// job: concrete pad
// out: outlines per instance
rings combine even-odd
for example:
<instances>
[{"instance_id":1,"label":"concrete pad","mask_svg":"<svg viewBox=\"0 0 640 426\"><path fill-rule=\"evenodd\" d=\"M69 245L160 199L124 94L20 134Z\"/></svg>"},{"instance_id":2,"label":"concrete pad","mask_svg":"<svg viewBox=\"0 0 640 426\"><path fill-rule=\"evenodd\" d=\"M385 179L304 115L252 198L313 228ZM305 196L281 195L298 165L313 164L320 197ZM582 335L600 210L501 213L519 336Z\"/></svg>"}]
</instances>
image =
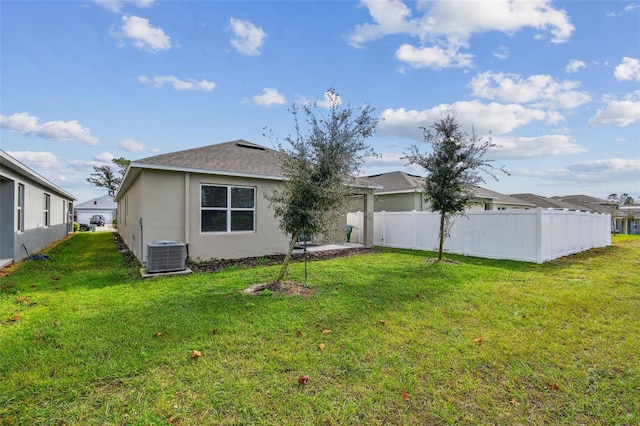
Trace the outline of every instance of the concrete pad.
<instances>
[{"instance_id":1,"label":"concrete pad","mask_svg":"<svg viewBox=\"0 0 640 426\"><path fill-rule=\"evenodd\" d=\"M141 267L140 272L142 278L150 278L161 277L165 276L178 275L191 274L192 270L188 268L187 268L183 270L166 272L150 273L148 272L146 268L142 268Z\"/></svg>"}]
</instances>

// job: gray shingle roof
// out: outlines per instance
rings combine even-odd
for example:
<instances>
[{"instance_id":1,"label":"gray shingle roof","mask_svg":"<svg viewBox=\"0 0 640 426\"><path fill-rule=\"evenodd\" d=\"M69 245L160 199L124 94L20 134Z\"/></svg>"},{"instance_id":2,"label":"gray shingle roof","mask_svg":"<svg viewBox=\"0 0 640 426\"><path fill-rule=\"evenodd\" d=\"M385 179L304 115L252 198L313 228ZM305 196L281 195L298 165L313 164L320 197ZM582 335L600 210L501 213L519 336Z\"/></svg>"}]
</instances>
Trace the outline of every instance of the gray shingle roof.
<instances>
[{"instance_id":1,"label":"gray shingle roof","mask_svg":"<svg viewBox=\"0 0 640 426\"><path fill-rule=\"evenodd\" d=\"M492 200L493 204L500 205L512 205L528 207L534 207L534 205L530 202L507 195L503 194L478 186L474 186L474 195L479 198L484 198Z\"/></svg>"},{"instance_id":2,"label":"gray shingle roof","mask_svg":"<svg viewBox=\"0 0 640 426\"><path fill-rule=\"evenodd\" d=\"M588 210L600 213L611 213L612 209L615 209L617 203L585 195L569 195L567 196L557 196L551 197L552 199L580 206L581 209Z\"/></svg>"},{"instance_id":3,"label":"gray shingle roof","mask_svg":"<svg viewBox=\"0 0 640 426\"><path fill-rule=\"evenodd\" d=\"M239 175L249 175L282 178L282 174L276 160L279 151L274 150L243 140L236 140L228 142L148 157L132 162L132 166L157 166L168 169L183 170L201 170L208 173L215 172L224 172Z\"/></svg>"},{"instance_id":4,"label":"gray shingle roof","mask_svg":"<svg viewBox=\"0 0 640 426\"><path fill-rule=\"evenodd\" d=\"M376 175L367 176L364 178L375 184L382 186L384 188L374 191L377 193L400 192L411 191L420 191L424 180L424 178L420 176L412 175L399 171L390 172Z\"/></svg>"},{"instance_id":5,"label":"gray shingle roof","mask_svg":"<svg viewBox=\"0 0 640 426\"><path fill-rule=\"evenodd\" d=\"M580 210L585 208L580 206L554 199L530 193L522 193L520 194L511 194L511 196L517 198L535 205L535 207L557 209L565 209Z\"/></svg>"}]
</instances>

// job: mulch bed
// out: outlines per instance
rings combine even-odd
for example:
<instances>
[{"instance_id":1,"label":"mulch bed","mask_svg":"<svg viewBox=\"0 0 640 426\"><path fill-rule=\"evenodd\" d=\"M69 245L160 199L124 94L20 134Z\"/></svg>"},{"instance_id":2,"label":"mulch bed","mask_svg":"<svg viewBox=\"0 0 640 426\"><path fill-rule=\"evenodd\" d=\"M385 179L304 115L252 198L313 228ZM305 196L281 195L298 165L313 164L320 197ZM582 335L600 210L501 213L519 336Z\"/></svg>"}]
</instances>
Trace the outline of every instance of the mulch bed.
<instances>
[{"instance_id":1,"label":"mulch bed","mask_svg":"<svg viewBox=\"0 0 640 426\"><path fill-rule=\"evenodd\" d=\"M203 272L214 272L234 266L253 267L275 265L282 264L285 257L284 253L277 255L271 255L233 259L214 259L196 262L192 261L188 262L188 266L194 273ZM373 253L378 252L373 248L364 248L357 247L348 249L330 250L318 252L307 252L306 255L308 261L324 260L343 257ZM123 255L123 263L128 266L140 266L138 260L130 251L118 233L114 233L114 238L118 249ZM292 255L291 261L292 263L304 261L304 253L297 253Z\"/></svg>"}]
</instances>

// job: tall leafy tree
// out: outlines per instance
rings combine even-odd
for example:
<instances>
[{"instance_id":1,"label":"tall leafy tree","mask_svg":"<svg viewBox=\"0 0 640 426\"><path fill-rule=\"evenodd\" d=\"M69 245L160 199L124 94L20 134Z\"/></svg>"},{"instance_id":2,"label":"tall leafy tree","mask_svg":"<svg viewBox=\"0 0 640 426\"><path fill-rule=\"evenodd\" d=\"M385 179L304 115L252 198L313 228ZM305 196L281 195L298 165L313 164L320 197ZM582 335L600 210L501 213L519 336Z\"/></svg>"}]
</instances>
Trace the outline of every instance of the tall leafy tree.
<instances>
[{"instance_id":1,"label":"tall leafy tree","mask_svg":"<svg viewBox=\"0 0 640 426\"><path fill-rule=\"evenodd\" d=\"M623 193L619 195L615 193L613 193L608 196L608 200L614 202L619 206L634 204L635 201L633 197L629 196L627 193Z\"/></svg>"},{"instance_id":2,"label":"tall leafy tree","mask_svg":"<svg viewBox=\"0 0 640 426\"><path fill-rule=\"evenodd\" d=\"M443 259L443 247L446 236L447 225L451 217L463 214L470 207L474 200L473 186L484 181L482 173L488 174L498 181L495 171L508 174L503 167L497 168L492 165L493 160L484 159L486 152L495 145L490 138L484 141L476 135L474 130L471 135L461 131L461 127L452 111L429 128L422 127L425 142L431 145L431 153L421 153L417 145L411 145L410 153L403 157L411 163L421 166L427 173L424 185L424 192L425 196L431 204L432 210L440 213L438 262Z\"/></svg>"},{"instance_id":3,"label":"tall leafy tree","mask_svg":"<svg viewBox=\"0 0 640 426\"><path fill-rule=\"evenodd\" d=\"M93 172L87 180L90 183L98 187L103 187L107 189L110 196L114 196L120 185L129 164L131 161L122 157L112 159L112 161L117 168L116 172L109 165L99 166L93 166Z\"/></svg>"},{"instance_id":4,"label":"tall leafy tree","mask_svg":"<svg viewBox=\"0 0 640 426\"><path fill-rule=\"evenodd\" d=\"M367 143L367 139L374 135L378 120L372 116L373 108L367 105L359 108L354 108L349 105L342 106L340 96L333 88L326 93L331 105L326 116L321 113L316 104L299 106L294 105L291 110L295 126L295 135L290 135L285 138L284 143L276 142L280 153L278 160L285 180L281 186L267 195L276 216L280 222L280 227L290 238L289 248L276 282L280 286L287 277L292 252L301 235L327 235L334 232L340 217L346 213L348 197L353 191L351 186L366 156L374 155L374 151ZM300 123L303 115L304 122ZM305 125L304 131L301 124Z\"/></svg>"}]
</instances>

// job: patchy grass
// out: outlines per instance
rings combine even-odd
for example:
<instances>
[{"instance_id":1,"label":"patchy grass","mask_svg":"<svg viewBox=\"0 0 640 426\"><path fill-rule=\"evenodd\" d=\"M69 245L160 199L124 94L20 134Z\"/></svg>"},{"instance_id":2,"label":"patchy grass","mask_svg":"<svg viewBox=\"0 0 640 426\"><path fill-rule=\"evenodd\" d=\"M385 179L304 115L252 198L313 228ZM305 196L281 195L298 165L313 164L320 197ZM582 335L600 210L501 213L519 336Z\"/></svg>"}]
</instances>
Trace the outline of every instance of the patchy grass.
<instances>
[{"instance_id":1,"label":"patchy grass","mask_svg":"<svg viewBox=\"0 0 640 426\"><path fill-rule=\"evenodd\" d=\"M398 250L309 263L309 283L313 291L312 297L282 296L266 291L255 297L241 292L251 284L270 281L277 273L277 265L145 280L138 279L136 269L124 266L110 233L78 234L47 252L53 261L28 261L0 281L0 423L8 425L35 424L410 424L636 424L640 423L640 278L640 237L614 236L614 245L539 265L449 255L456 263L427 262L428 253ZM301 279L303 264L293 264L290 278ZM194 349L202 355L193 359Z\"/></svg>"}]
</instances>

